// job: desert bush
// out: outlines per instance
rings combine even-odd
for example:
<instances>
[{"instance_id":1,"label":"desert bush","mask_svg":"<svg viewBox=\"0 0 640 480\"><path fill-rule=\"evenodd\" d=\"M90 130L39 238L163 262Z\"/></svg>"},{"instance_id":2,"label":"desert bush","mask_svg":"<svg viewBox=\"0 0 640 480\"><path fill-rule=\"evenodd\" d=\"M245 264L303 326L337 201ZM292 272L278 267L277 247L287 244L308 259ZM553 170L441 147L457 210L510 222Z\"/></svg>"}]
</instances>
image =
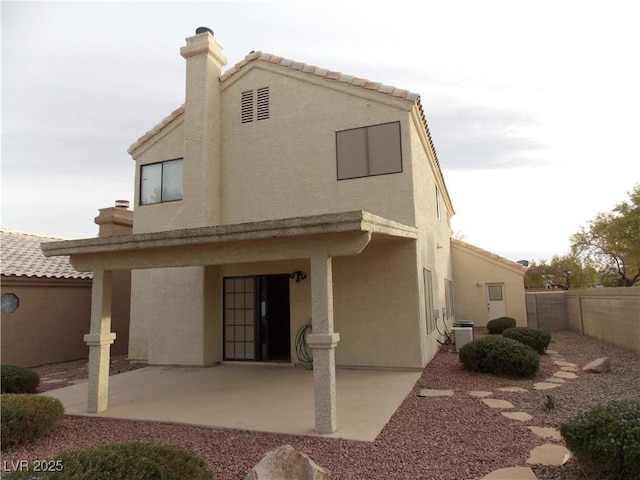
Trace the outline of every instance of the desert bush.
<instances>
[{"instance_id":1,"label":"desert bush","mask_svg":"<svg viewBox=\"0 0 640 480\"><path fill-rule=\"evenodd\" d=\"M0 375L1 393L30 394L36 393L40 380L39 374L27 368L14 365L5 364L0 366Z\"/></svg>"},{"instance_id":2,"label":"desert bush","mask_svg":"<svg viewBox=\"0 0 640 480\"><path fill-rule=\"evenodd\" d=\"M623 401L611 401L579 414L560 426L560 431L565 440L567 446L579 461L594 472L597 478L618 479L640 478L640 400L625 400Z\"/></svg>"},{"instance_id":3,"label":"desert bush","mask_svg":"<svg viewBox=\"0 0 640 480\"><path fill-rule=\"evenodd\" d=\"M529 327L512 327L503 331L502 335L505 337L510 338L529 346L535 350L540 354L543 354L551 342L551 334L544 330L528 328Z\"/></svg>"},{"instance_id":4,"label":"desert bush","mask_svg":"<svg viewBox=\"0 0 640 480\"><path fill-rule=\"evenodd\" d=\"M498 375L517 377L532 377L539 369L539 356L532 348L512 339L499 336L487 336L463 345L459 352L459 359L465 368L475 371L492 373Z\"/></svg>"},{"instance_id":5,"label":"desert bush","mask_svg":"<svg viewBox=\"0 0 640 480\"><path fill-rule=\"evenodd\" d=\"M34 476L34 472L16 472L6 477L11 479L48 480L82 480L89 479L96 480L119 479L151 480L159 479L182 480L208 480L214 478L212 473L208 470L204 461L192 453L179 446L133 442L129 443L106 445L65 452L48 461L51 471L41 472Z\"/></svg>"},{"instance_id":6,"label":"desert bush","mask_svg":"<svg viewBox=\"0 0 640 480\"><path fill-rule=\"evenodd\" d=\"M59 400L48 396L28 394L1 394L0 399L0 421L2 425L1 450L15 446L30 443L46 435L57 427L64 415L64 408Z\"/></svg>"},{"instance_id":7,"label":"desert bush","mask_svg":"<svg viewBox=\"0 0 640 480\"><path fill-rule=\"evenodd\" d=\"M516 326L516 320L510 317L500 317L489 321L487 324L488 333L493 334L502 334L505 329L511 328Z\"/></svg>"}]
</instances>

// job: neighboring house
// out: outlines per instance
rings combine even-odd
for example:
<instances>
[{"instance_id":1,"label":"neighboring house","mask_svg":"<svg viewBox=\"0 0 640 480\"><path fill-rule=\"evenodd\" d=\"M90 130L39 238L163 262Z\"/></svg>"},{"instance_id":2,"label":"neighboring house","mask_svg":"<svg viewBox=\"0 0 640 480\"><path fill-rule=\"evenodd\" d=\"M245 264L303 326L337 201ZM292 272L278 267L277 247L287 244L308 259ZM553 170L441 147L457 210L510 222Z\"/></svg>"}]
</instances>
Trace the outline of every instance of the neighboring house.
<instances>
[{"instance_id":1,"label":"neighboring house","mask_svg":"<svg viewBox=\"0 0 640 480\"><path fill-rule=\"evenodd\" d=\"M219 43L207 29L199 30L180 51L186 62L186 102L128 149L136 163L133 235L43 244L45 255L70 255L74 266L94 272L92 332L84 338L91 347L88 410L95 412L107 409L107 362L111 340L108 301L113 271L133 269L129 357L155 364L209 365L225 361L298 363L295 345L296 334L309 323L313 329L306 340L313 353L317 431L335 431L335 366L422 369L438 350L441 330L455 319L454 284L450 220L454 212L418 94L259 52L253 53L224 73L220 70L227 62Z\"/></svg>"},{"instance_id":2,"label":"neighboring house","mask_svg":"<svg viewBox=\"0 0 640 480\"><path fill-rule=\"evenodd\" d=\"M69 262L68 257L44 257L40 244L62 240L36 235L7 231L1 231L1 254L2 266L1 285L2 303L1 336L1 363L29 367L87 358L89 349L83 340L83 335L89 331L91 312L91 298L92 272L78 272ZM113 295L113 328L119 339L112 347L112 354L122 354L128 351L128 340L130 299L130 272L119 272ZM108 208L101 209L96 221L100 226L100 236L131 232L132 210ZM128 231L126 226L128 216Z\"/></svg>"}]
</instances>

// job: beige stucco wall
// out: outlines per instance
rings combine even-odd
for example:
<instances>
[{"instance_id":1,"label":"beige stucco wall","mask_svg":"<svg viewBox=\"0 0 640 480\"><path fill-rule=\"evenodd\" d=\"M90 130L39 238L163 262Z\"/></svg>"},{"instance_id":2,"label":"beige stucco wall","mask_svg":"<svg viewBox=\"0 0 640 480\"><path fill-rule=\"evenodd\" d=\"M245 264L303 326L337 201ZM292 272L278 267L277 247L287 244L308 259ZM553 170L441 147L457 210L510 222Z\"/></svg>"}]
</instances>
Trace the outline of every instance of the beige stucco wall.
<instances>
[{"instance_id":1,"label":"beige stucco wall","mask_svg":"<svg viewBox=\"0 0 640 480\"><path fill-rule=\"evenodd\" d=\"M344 365L420 368L437 352L437 330L427 338L422 267L433 271L434 305L441 313L445 305L444 280L453 278L448 240L451 234L449 220L453 211L431 154L424 153L431 146L421 130L421 120L413 102L256 61L222 83L221 114L220 175L210 192L220 192L220 196L209 200L220 205L220 224L229 224L357 210L363 210L419 229L418 241L369 246L362 255L334 259L335 330L343 336L336 351L336 363ZM202 288L202 272L183 279L175 290L168 289L172 272L160 270L134 273L130 355L159 363L219 361L222 353L210 354L200 343L185 356L178 351L188 346L181 341L208 325L221 332L220 307ZM184 201L136 207L134 233L200 226L201 217L189 198L203 194L192 190L207 184L188 178L189 147L185 145L185 115L180 115L136 151L136 199L138 203L140 165L185 156ZM401 121L402 173L337 181L336 167L336 131L395 121ZM270 119L241 124L241 92L267 86L270 94ZM310 287L301 287L299 297L292 294L292 336L310 317ZM225 275L262 274L260 264L220 266L217 282ZM171 332L179 311L187 325L171 340L149 340ZM440 189L442 218L436 218L435 185ZM370 272L372 278L363 283L363 272ZM385 278L376 274L384 264ZM211 325L207 323L211 313L216 318ZM368 302L352 301L356 298L369 298ZM448 311L446 321L450 324L452 317ZM209 307L200 308L203 302L209 302ZM284 268L276 264L266 268Z\"/></svg>"},{"instance_id":2,"label":"beige stucco wall","mask_svg":"<svg viewBox=\"0 0 640 480\"><path fill-rule=\"evenodd\" d=\"M453 208L446 194L446 189L437 170L433 153L421 129L417 127L419 119L414 115L410 130L414 175L413 179L414 201L414 213L419 234L416 245L417 260L414 272L418 286L418 303L416 311L420 334L422 338L422 361L425 365L437 352L440 346L437 340L443 340L437 329L427 335L426 320L427 316L425 302L426 293L424 284L423 267L432 272L433 286L433 308L439 312L438 325L440 331L444 331L445 322L450 328L455 316L445 309L446 303L444 281L453 279L450 244L449 239L451 235L450 219L453 214ZM438 218L436 203L436 185L440 194L440 218Z\"/></svg>"},{"instance_id":3,"label":"beige stucco wall","mask_svg":"<svg viewBox=\"0 0 640 480\"><path fill-rule=\"evenodd\" d=\"M606 288L571 290L565 292L570 329L574 330L612 344L640 353L640 287L620 287L618 288Z\"/></svg>"},{"instance_id":4,"label":"beige stucco wall","mask_svg":"<svg viewBox=\"0 0 640 480\"><path fill-rule=\"evenodd\" d=\"M524 285L524 271L508 265L502 261L472 249L467 248L459 242L452 241L452 261L453 269L456 311L457 320L469 320L474 322L475 326L485 326L490 319L488 317L486 284L491 283L500 283L504 285L505 315L514 318L519 326L527 326L527 322Z\"/></svg>"}]
</instances>

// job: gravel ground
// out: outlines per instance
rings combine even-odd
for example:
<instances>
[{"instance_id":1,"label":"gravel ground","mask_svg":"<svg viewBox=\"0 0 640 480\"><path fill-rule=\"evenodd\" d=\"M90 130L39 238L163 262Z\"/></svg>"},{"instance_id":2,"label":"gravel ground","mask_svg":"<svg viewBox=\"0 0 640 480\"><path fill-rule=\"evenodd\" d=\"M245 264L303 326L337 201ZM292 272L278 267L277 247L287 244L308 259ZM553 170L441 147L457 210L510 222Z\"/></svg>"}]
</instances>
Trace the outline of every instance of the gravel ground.
<instances>
[{"instance_id":1,"label":"gravel ground","mask_svg":"<svg viewBox=\"0 0 640 480\"><path fill-rule=\"evenodd\" d=\"M555 427L572 416L599 403L614 399L638 399L640 390L640 356L572 332L554 332L551 348L580 367L601 356L611 357L612 371L606 374L587 374L577 370L578 378L550 391L535 391L531 389L534 382L543 380L559 369L548 355L541 356L541 371L531 380L513 380L461 370L457 356L444 347L429 364L411 392L374 442L362 442L347 440L273 434L158 423L66 416L60 427L48 437L32 445L3 453L3 461L46 459L66 450L96 445L129 441L142 441L181 445L203 458L218 480L240 479L270 450L284 444L290 444L332 472L332 479L431 479L444 480L479 479L493 470L511 466L524 466L531 449L547 441L528 431L527 425ZM530 422L519 422L503 417L499 411L488 408L479 400L464 393L471 390L492 390L495 397L513 402L516 411L526 411L534 417ZM594 480L584 473L573 459L562 467L532 467L539 480ZM422 388L455 389L455 397L439 398L417 397ZM502 386L519 386L529 389L527 393L494 392ZM117 359L112 370L138 368L140 364L129 366L125 359ZM552 396L556 407L550 411L543 407L547 393ZM64 376L64 368L49 366L49 374ZM80 373L76 367L76 380Z\"/></svg>"}]
</instances>

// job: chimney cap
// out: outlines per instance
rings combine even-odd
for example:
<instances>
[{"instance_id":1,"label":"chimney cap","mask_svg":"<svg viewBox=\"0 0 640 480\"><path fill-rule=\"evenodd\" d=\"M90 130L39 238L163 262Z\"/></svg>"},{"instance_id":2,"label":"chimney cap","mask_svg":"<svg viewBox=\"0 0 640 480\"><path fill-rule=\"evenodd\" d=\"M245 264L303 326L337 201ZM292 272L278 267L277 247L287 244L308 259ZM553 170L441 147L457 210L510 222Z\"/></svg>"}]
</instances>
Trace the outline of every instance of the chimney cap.
<instances>
[{"instance_id":1,"label":"chimney cap","mask_svg":"<svg viewBox=\"0 0 640 480\"><path fill-rule=\"evenodd\" d=\"M197 34L208 33L212 36L214 36L214 32L210 28L202 26L197 28L196 27L195 33Z\"/></svg>"}]
</instances>

